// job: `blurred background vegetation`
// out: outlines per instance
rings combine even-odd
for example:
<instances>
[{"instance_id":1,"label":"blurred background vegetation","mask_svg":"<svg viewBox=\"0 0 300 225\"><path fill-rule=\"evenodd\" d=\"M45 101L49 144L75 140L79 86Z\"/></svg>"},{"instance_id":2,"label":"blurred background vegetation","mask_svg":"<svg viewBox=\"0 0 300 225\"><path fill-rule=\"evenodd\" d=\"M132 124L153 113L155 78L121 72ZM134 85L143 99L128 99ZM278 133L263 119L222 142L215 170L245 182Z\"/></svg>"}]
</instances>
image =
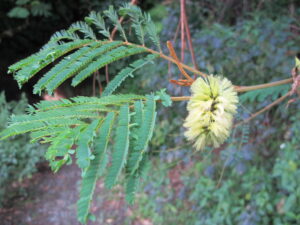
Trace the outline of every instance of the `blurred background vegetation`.
<instances>
[{"instance_id":1,"label":"blurred background vegetation","mask_svg":"<svg viewBox=\"0 0 300 225\"><path fill-rule=\"evenodd\" d=\"M125 217L124 224L133 224L142 217L152 224L175 224L220 225L228 224L249 225L287 225L300 224L300 211L298 207L300 203L300 105L298 100L288 106L284 103L276 107L247 124L234 129L230 138L223 146L217 149L206 149L202 152L192 153L192 147L184 140L182 124L186 114L185 103L174 103L171 108L160 110L157 125L150 149L154 156L151 172L141 188L131 214ZM201 71L209 73L222 74L232 80L235 85L248 85L290 78L295 56L300 53L300 2L296 0L187 0L186 8L198 65ZM21 92L25 92L30 103L36 102L40 97L32 95L32 86L28 83L20 92L16 83L6 73L6 68L16 61L37 51L48 39L51 34L86 16L89 11L105 9L110 4L119 4L125 1L77 0L52 1L40 0L2 0L0 4L0 57L1 90L5 90L6 100L2 93L0 100L0 125L1 129L5 126L8 115L12 112L16 114L24 111L26 103L25 97L20 98ZM9 198L6 186L34 172L36 163L41 161L42 148L35 145L29 145L26 137L17 137L6 143L0 143L0 200L4 195ZM161 61L140 72L140 79L126 81L125 86L121 91L125 93L154 91L167 87L167 91L172 95L189 95L188 88L178 87L169 83L168 79L178 79L179 75L175 67L168 68L167 63ZM140 2L140 6L151 13L160 31L162 42L174 39L180 16L180 1L172 0L158 1L146 0ZM288 91L289 85L250 92L240 96L239 112L235 121L240 121ZM80 93L91 94L91 80L75 90L69 89L64 90L66 97ZM99 223L104 224L108 218L118 217L119 211L107 215L104 211L96 214ZM104 196L98 196L98 205L106 199L116 198L114 194L108 193ZM186 51L185 62L192 65L190 54ZM174 44L178 52L180 48L180 41L178 37ZM110 67L110 76L114 75L114 68ZM119 69L124 61L114 66ZM9 102L15 99L19 102Z\"/></svg>"}]
</instances>

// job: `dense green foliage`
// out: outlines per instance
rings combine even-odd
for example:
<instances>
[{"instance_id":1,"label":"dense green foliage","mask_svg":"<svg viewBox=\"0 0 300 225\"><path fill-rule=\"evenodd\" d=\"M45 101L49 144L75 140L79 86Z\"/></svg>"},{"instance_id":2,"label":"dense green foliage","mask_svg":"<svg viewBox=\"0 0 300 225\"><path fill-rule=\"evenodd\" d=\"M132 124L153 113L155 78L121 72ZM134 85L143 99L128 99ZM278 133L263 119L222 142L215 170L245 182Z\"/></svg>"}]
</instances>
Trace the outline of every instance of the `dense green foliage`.
<instances>
[{"instance_id":1,"label":"dense green foliage","mask_svg":"<svg viewBox=\"0 0 300 225\"><path fill-rule=\"evenodd\" d=\"M25 135L23 136L13 137L6 140L0 142L0 172L1 176L0 183L0 205L5 200L11 197L10 186L12 182L16 182L22 180L22 179L32 175L36 170L36 163L40 162L45 152L43 147L38 144L31 144L29 135ZM28 103L24 96L17 102L7 102L4 95L3 91L0 96L0 105L1 109L0 116L0 129L3 130L7 126L8 120L11 114L19 115L24 113Z\"/></svg>"}]
</instances>

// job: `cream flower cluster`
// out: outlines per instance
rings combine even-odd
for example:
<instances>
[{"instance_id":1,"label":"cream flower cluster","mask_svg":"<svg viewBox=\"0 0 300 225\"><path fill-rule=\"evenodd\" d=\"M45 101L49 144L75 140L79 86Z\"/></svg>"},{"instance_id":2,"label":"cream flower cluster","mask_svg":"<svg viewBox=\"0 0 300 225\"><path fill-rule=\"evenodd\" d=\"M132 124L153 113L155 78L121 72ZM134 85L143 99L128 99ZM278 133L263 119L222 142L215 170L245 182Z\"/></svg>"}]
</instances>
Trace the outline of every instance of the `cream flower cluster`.
<instances>
[{"instance_id":1,"label":"cream flower cluster","mask_svg":"<svg viewBox=\"0 0 300 225\"><path fill-rule=\"evenodd\" d=\"M218 147L229 137L234 115L236 112L238 100L237 94L232 84L228 79L211 75L206 78L199 78L192 84L191 89L192 94L187 106L188 115L183 126L188 130L184 133L188 140L194 141L194 145L197 150L203 149L205 145L211 145L215 147Z\"/></svg>"}]
</instances>

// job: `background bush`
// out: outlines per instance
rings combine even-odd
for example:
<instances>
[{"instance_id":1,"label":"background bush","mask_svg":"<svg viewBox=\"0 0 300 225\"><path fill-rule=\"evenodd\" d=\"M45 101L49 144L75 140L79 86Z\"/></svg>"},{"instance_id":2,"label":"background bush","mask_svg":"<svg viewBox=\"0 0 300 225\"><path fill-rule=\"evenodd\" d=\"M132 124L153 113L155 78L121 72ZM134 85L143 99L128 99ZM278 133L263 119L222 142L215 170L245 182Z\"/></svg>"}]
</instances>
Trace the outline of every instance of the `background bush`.
<instances>
[{"instance_id":1,"label":"background bush","mask_svg":"<svg viewBox=\"0 0 300 225\"><path fill-rule=\"evenodd\" d=\"M17 136L5 141L0 141L0 172L1 176L0 183L0 204L11 197L16 193L11 192L11 183L19 181L23 179L23 178L31 176L36 170L36 164L42 160L44 153L44 148L38 144L29 144L30 139L28 135L23 135L21 136ZM16 115L24 113L27 107L28 103L25 95L22 95L22 98L18 101L7 102L5 98L4 91L0 95L0 130L5 128L10 115L14 114Z\"/></svg>"},{"instance_id":2,"label":"background bush","mask_svg":"<svg viewBox=\"0 0 300 225\"><path fill-rule=\"evenodd\" d=\"M139 196L131 221L137 218L148 218L155 224L236 225L272 225L298 224L300 220L298 206L300 198L299 179L300 164L298 159L300 154L299 143L299 130L300 126L299 101L288 106L284 104L276 107L247 124L233 130L230 140L218 150L206 149L202 152L193 153L183 136L182 124L186 114L185 103L175 103L170 110L159 112L159 124L156 128L152 143L151 151L158 156ZM295 63L294 58L300 51L300 35L291 28L295 25L299 27L299 20L289 13L287 5L282 8L278 7L283 1L270 2L259 10L254 7L246 12L237 10L231 13L223 15L222 19L212 11L221 12L212 7L201 8L197 2L193 1L188 9L193 12L187 14L190 18L195 50L200 69L206 72L222 74L231 79L235 84L246 85L256 84L288 78ZM177 87L169 83L168 79L179 79L179 73L174 67L167 71L167 65L163 62L150 67L140 83L129 83L125 92L137 86L161 88L166 86L172 95L189 95L188 88ZM279 87L255 91L240 95L240 104L236 122L248 117L258 109L270 103L290 90L290 85L284 85ZM165 38L164 42L173 38L179 16L178 5L168 8L168 17L163 21L161 37ZM186 62L192 61L186 50ZM180 49L180 39L174 44Z\"/></svg>"}]
</instances>

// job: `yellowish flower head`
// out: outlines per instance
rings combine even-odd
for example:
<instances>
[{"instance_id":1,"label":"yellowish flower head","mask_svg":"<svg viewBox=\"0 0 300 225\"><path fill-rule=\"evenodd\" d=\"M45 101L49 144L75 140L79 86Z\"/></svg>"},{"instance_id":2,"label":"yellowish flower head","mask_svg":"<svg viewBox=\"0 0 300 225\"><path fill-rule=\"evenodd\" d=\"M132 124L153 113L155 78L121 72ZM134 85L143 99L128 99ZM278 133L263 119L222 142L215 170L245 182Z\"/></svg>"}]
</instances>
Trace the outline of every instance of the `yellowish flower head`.
<instances>
[{"instance_id":1,"label":"yellowish flower head","mask_svg":"<svg viewBox=\"0 0 300 225\"><path fill-rule=\"evenodd\" d=\"M211 75L204 79L199 77L192 85L191 90L192 94L187 106L188 114L187 118L185 120L184 126L188 130L184 133L188 140L194 141L194 145L197 151L205 147L203 146L210 145L218 147L229 137L234 115L236 112L238 100L237 94L232 84L228 79Z\"/></svg>"}]
</instances>

